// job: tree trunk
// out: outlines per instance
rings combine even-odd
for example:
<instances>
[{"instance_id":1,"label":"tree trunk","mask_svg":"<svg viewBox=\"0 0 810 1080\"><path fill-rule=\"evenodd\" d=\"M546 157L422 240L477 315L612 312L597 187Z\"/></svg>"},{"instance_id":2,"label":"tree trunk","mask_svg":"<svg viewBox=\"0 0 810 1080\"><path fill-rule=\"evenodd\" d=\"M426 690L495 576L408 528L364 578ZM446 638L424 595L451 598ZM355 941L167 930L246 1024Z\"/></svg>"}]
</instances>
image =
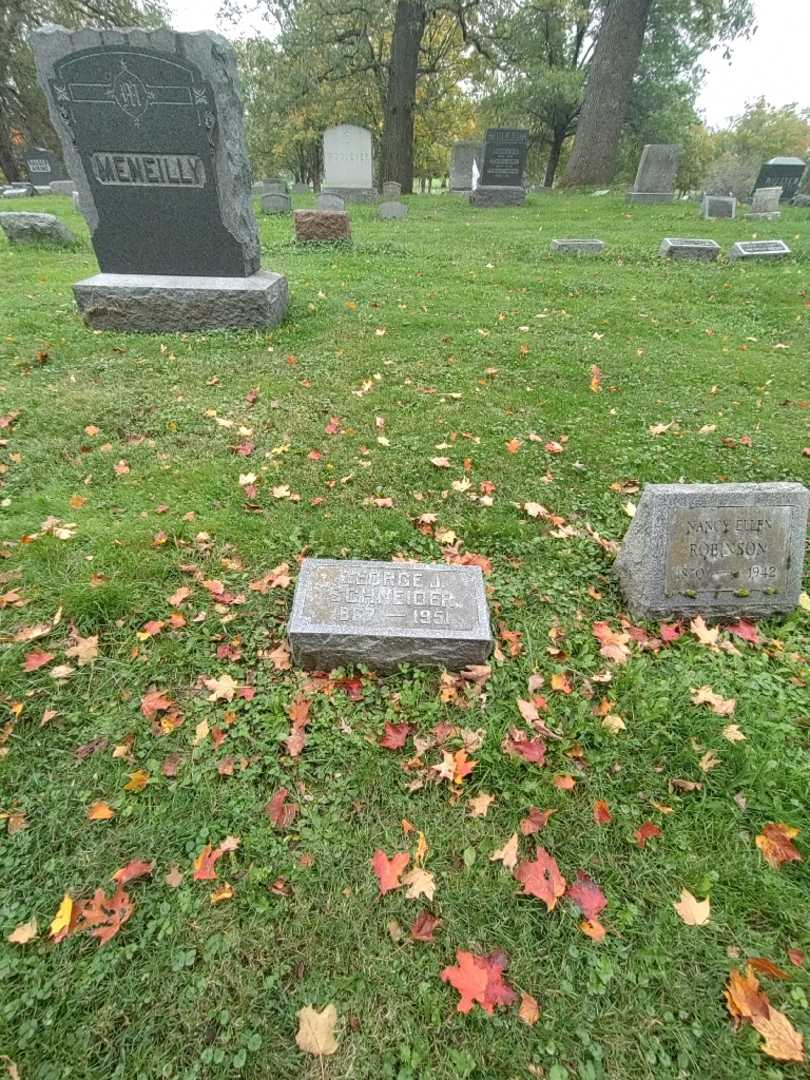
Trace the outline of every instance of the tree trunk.
<instances>
[{"instance_id":1,"label":"tree trunk","mask_svg":"<svg viewBox=\"0 0 810 1080\"><path fill-rule=\"evenodd\" d=\"M0 112L0 168L8 183L18 182L22 179L16 159L14 155L10 137L11 126Z\"/></svg>"},{"instance_id":2,"label":"tree trunk","mask_svg":"<svg viewBox=\"0 0 810 1080\"><path fill-rule=\"evenodd\" d=\"M615 173L619 138L625 121L650 10L653 0L609 0L595 49L581 113L578 121L574 147L563 181L567 186L606 185L612 181Z\"/></svg>"},{"instance_id":3,"label":"tree trunk","mask_svg":"<svg viewBox=\"0 0 810 1080\"><path fill-rule=\"evenodd\" d=\"M552 188L559 163L564 140L566 136L565 131L560 132L555 132L550 149L544 177L544 187Z\"/></svg>"},{"instance_id":4,"label":"tree trunk","mask_svg":"<svg viewBox=\"0 0 810 1080\"><path fill-rule=\"evenodd\" d=\"M382 160L381 180L399 181L403 193L411 193L413 184L413 148L414 112L420 47L426 24L426 0L397 0L394 29L391 46L390 68L385 102L381 152Z\"/></svg>"}]
</instances>

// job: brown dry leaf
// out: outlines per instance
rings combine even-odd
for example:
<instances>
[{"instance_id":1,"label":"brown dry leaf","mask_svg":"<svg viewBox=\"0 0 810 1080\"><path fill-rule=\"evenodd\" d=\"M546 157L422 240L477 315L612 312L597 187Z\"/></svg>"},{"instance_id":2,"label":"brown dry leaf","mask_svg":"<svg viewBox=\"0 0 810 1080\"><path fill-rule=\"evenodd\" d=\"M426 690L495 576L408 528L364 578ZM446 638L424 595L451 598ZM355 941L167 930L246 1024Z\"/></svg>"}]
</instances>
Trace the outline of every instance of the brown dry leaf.
<instances>
[{"instance_id":1,"label":"brown dry leaf","mask_svg":"<svg viewBox=\"0 0 810 1080\"><path fill-rule=\"evenodd\" d=\"M229 673L224 673L218 677L203 680L204 684L211 692L207 700L214 703L221 700L228 702L232 702L238 688L238 685Z\"/></svg>"},{"instance_id":2,"label":"brown dry leaf","mask_svg":"<svg viewBox=\"0 0 810 1080\"><path fill-rule=\"evenodd\" d=\"M88 809L87 818L90 821L111 820L115 815L115 811L104 801L97 801L92 803Z\"/></svg>"},{"instance_id":3,"label":"brown dry leaf","mask_svg":"<svg viewBox=\"0 0 810 1080\"><path fill-rule=\"evenodd\" d=\"M747 1019L751 1020L755 1016L767 1016L769 1009L767 996L760 991L759 983L749 964L744 975L736 968L731 970L727 985L724 991L728 1010L734 1020Z\"/></svg>"},{"instance_id":4,"label":"brown dry leaf","mask_svg":"<svg viewBox=\"0 0 810 1080\"><path fill-rule=\"evenodd\" d=\"M402 885L409 886L405 896L410 899L417 899L421 896L425 896L430 902L433 898L435 890L435 881L432 873L418 867L411 870L401 878Z\"/></svg>"},{"instance_id":5,"label":"brown dry leaf","mask_svg":"<svg viewBox=\"0 0 810 1080\"><path fill-rule=\"evenodd\" d=\"M674 908L681 919L687 926L701 926L708 922L710 917L710 902L708 898L699 902L694 895L684 888L681 893L680 901L673 904Z\"/></svg>"},{"instance_id":6,"label":"brown dry leaf","mask_svg":"<svg viewBox=\"0 0 810 1080\"><path fill-rule=\"evenodd\" d=\"M531 995L525 992L521 992L521 1003L518 1011L518 1015L521 1021L529 1026L533 1026L538 1021L540 1014L540 1009L537 1000Z\"/></svg>"},{"instance_id":7,"label":"brown dry leaf","mask_svg":"<svg viewBox=\"0 0 810 1080\"><path fill-rule=\"evenodd\" d=\"M752 1025L765 1040L760 1048L763 1053L778 1061L804 1062L803 1037L793 1026L790 1021L784 1014L770 1006L766 1016L756 1015L752 1018Z\"/></svg>"},{"instance_id":8,"label":"brown dry leaf","mask_svg":"<svg viewBox=\"0 0 810 1080\"><path fill-rule=\"evenodd\" d=\"M25 945L29 943L37 937L38 931L38 926L36 916L27 922L19 925L7 936L7 941L13 944Z\"/></svg>"},{"instance_id":9,"label":"brown dry leaf","mask_svg":"<svg viewBox=\"0 0 810 1080\"><path fill-rule=\"evenodd\" d=\"M296 1043L302 1051L319 1057L334 1054L339 1047L334 1035L337 1018L336 1006L330 1003L320 1013L311 1006L306 1006L298 1011L299 1028L296 1034Z\"/></svg>"},{"instance_id":10,"label":"brown dry leaf","mask_svg":"<svg viewBox=\"0 0 810 1080\"><path fill-rule=\"evenodd\" d=\"M733 743L736 742L746 741L746 737L737 724L728 724L722 730L722 734L724 738Z\"/></svg>"},{"instance_id":11,"label":"brown dry leaf","mask_svg":"<svg viewBox=\"0 0 810 1080\"><path fill-rule=\"evenodd\" d=\"M720 759L713 750L708 750L701 758L698 764L702 772L707 772L714 768L720 764Z\"/></svg>"},{"instance_id":12,"label":"brown dry leaf","mask_svg":"<svg viewBox=\"0 0 810 1080\"><path fill-rule=\"evenodd\" d=\"M164 878L165 883L171 888L177 888L182 884L184 876L176 863L173 863Z\"/></svg>"},{"instance_id":13,"label":"brown dry leaf","mask_svg":"<svg viewBox=\"0 0 810 1080\"><path fill-rule=\"evenodd\" d=\"M77 660L79 668L92 661L98 656L98 635L95 635L83 638L74 632L72 636L73 645L65 650L66 657Z\"/></svg>"},{"instance_id":14,"label":"brown dry leaf","mask_svg":"<svg viewBox=\"0 0 810 1080\"><path fill-rule=\"evenodd\" d=\"M503 865L507 870L512 871L517 864L518 856L518 846L519 842L517 833L513 833L501 849L493 851L490 855L490 861L501 861Z\"/></svg>"},{"instance_id":15,"label":"brown dry leaf","mask_svg":"<svg viewBox=\"0 0 810 1080\"><path fill-rule=\"evenodd\" d=\"M720 630L718 626L709 628L701 616L696 616L690 623L690 630L700 643L716 651Z\"/></svg>"},{"instance_id":16,"label":"brown dry leaf","mask_svg":"<svg viewBox=\"0 0 810 1080\"><path fill-rule=\"evenodd\" d=\"M495 797L486 793L483 793L468 800L469 814L473 817L485 817Z\"/></svg>"},{"instance_id":17,"label":"brown dry leaf","mask_svg":"<svg viewBox=\"0 0 810 1080\"><path fill-rule=\"evenodd\" d=\"M708 704L713 712L717 715L722 716L731 716L736 708L736 699L733 698L725 699L720 695L714 692L710 686L705 685L698 688L693 688L691 694L691 699L694 705Z\"/></svg>"}]
</instances>

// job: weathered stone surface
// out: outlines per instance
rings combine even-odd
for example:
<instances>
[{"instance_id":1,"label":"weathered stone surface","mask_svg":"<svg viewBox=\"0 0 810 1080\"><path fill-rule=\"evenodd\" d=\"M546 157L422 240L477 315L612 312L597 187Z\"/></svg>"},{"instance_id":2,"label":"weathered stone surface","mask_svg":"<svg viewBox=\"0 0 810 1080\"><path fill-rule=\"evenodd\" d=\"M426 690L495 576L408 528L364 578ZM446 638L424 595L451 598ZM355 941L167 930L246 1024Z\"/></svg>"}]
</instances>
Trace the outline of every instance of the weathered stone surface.
<instances>
[{"instance_id":1,"label":"weathered stone surface","mask_svg":"<svg viewBox=\"0 0 810 1080\"><path fill-rule=\"evenodd\" d=\"M628 202L637 204L672 202L675 196L675 183L683 147L676 144L646 144L643 149L633 188L626 196Z\"/></svg>"},{"instance_id":2,"label":"weathered stone surface","mask_svg":"<svg viewBox=\"0 0 810 1080\"><path fill-rule=\"evenodd\" d=\"M401 197L401 183L394 181L385 181L382 186L382 194L384 198L395 199Z\"/></svg>"},{"instance_id":3,"label":"weathered stone surface","mask_svg":"<svg viewBox=\"0 0 810 1080\"><path fill-rule=\"evenodd\" d=\"M720 246L716 241L709 239L693 239L668 237L663 240L658 254L671 259L703 261L707 262L716 260L720 253Z\"/></svg>"},{"instance_id":4,"label":"weathered stone surface","mask_svg":"<svg viewBox=\"0 0 810 1080\"><path fill-rule=\"evenodd\" d=\"M345 203L375 204L380 196L374 187L365 188L331 187L322 189L324 194L331 194L339 197L343 199Z\"/></svg>"},{"instance_id":5,"label":"weathered stone surface","mask_svg":"<svg viewBox=\"0 0 810 1080\"><path fill-rule=\"evenodd\" d=\"M325 243L344 242L350 240L351 236L350 220L348 214L344 211L296 210L294 216L295 237L297 243Z\"/></svg>"},{"instance_id":6,"label":"weathered stone surface","mask_svg":"<svg viewBox=\"0 0 810 1080\"><path fill-rule=\"evenodd\" d=\"M72 197L73 193L78 190L75 182L71 180L56 180L49 183L50 193L54 195Z\"/></svg>"},{"instance_id":7,"label":"weathered stone surface","mask_svg":"<svg viewBox=\"0 0 810 1080\"><path fill-rule=\"evenodd\" d=\"M292 208L292 199L288 194L275 193L266 194L261 197L261 211L268 214L287 214L291 212Z\"/></svg>"},{"instance_id":8,"label":"weathered stone surface","mask_svg":"<svg viewBox=\"0 0 810 1080\"><path fill-rule=\"evenodd\" d=\"M404 663L458 669L487 660L493 644L481 570L476 567L307 558L302 563L287 631L295 664L307 670L328 670L349 664L363 664L375 670L391 670Z\"/></svg>"},{"instance_id":9,"label":"weathered stone surface","mask_svg":"<svg viewBox=\"0 0 810 1080\"><path fill-rule=\"evenodd\" d=\"M747 220L763 220L772 221L779 220L781 216L781 211L765 211L753 212L748 212L744 215Z\"/></svg>"},{"instance_id":10,"label":"weathered stone surface","mask_svg":"<svg viewBox=\"0 0 810 1080\"><path fill-rule=\"evenodd\" d=\"M754 189L765 188L779 185L782 189L781 201L789 201L800 189L802 180L806 167L805 162L798 158L792 157L775 157L764 163L761 168Z\"/></svg>"},{"instance_id":11,"label":"weathered stone surface","mask_svg":"<svg viewBox=\"0 0 810 1080\"><path fill-rule=\"evenodd\" d=\"M373 171L372 134L368 129L350 124L342 124L327 129L323 136L324 170L324 188L342 193L342 189L373 190Z\"/></svg>"},{"instance_id":12,"label":"weathered stone surface","mask_svg":"<svg viewBox=\"0 0 810 1080\"><path fill-rule=\"evenodd\" d=\"M206 330L273 326L283 319L288 301L287 279L267 270L245 278L227 277L222 278L178 276L99 274L74 284L74 292L78 306L87 324L94 329L155 332Z\"/></svg>"},{"instance_id":13,"label":"weathered stone surface","mask_svg":"<svg viewBox=\"0 0 810 1080\"><path fill-rule=\"evenodd\" d=\"M31 183L37 186L48 186L52 181L66 180L66 173L63 164L56 155L46 148L28 147L23 152L23 156Z\"/></svg>"},{"instance_id":14,"label":"weathered stone surface","mask_svg":"<svg viewBox=\"0 0 810 1080\"><path fill-rule=\"evenodd\" d=\"M0 216L0 225L10 244L19 245L48 244L61 247L74 247L77 243L77 238L72 232L59 218L52 214L28 212L2 212Z\"/></svg>"},{"instance_id":15,"label":"weathered stone surface","mask_svg":"<svg viewBox=\"0 0 810 1080\"><path fill-rule=\"evenodd\" d=\"M790 248L783 240L763 240L761 241L740 241L735 243L730 250L729 257L731 261L761 258L780 258L791 253Z\"/></svg>"},{"instance_id":16,"label":"weathered stone surface","mask_svg":"<svg viewBox=\"0 0 810 1080\"><path fill-rule=\"evenodd\" d=\"M327 192L320 192L316 197L316 208L319 210L333 210L344 211L346 203L344 198L338 195Z\"/></svg>"},{"instance_id":17,"label":"weathered stone surface","mask_svg":"<svg viewBox=\"0 0 810 1080\"><path fill-rule=\"evenodd\" d=\"M746 483L740 484L646 485L615 565L622 589L634 616L651 618L701 614L705 617L763 616L793 610L797 604L801 586L810 492L803 485L795 483Z\"/></svg>"},{"instance_id":18,"label":"weathered stone surface","mask_svg":"<svg viewBox=\"0 0 810 1080\"><path fill-rule=\"evenodd\" d=\"M552 239L550 246L551 253L582 255L599 255L603 253L605 249L605 242L598 239Z\"/></svg>"},{"instance_id":19,"label":"weathered stone surface","mask_svg":"<svg viewBox=\"0 0 810 1080\"><path fill-rule=\"evenodd\" d=\"M279 194L286 196L289 194L289 189L286 181L282 180L275 180L271 181L264 181L262 194L267 195Z\"/></svg>"},{"instance_id":20,"label":"weathered stone surface","mask_svg":"<svg viewBox=\"0 0 810 1080\"><path fill-rule=\"evenodd\" d=\"M472 189L472 182L473 164L477 163L479 174L483 160L483 142L468 140L455 142L452 149L450 172L450 193L469 193Z\"/></svg>"},{"instance_id":21,"label":"weathered stone surface","mask_svg":"<svg viewBox=\"0 0 810 1080\"><path fill-rule=\"evenodd\" d=\"M792 203L794 207L801 208L810 208L810 195L802 194L798 194L793 198Z\"/></svg>"},{"instance_id":22,"label":"weathered stone surface","mask_svg":"<svg viewBox=\"0 0 810 1080\"><path fill-rule=\"evenodd\" d=\"M737 201L735 197L731 196L720 196L705 194L703 201L703 219L735 219Z\"/></svg>"},{"instance_id":23,"label":"weathered stone surface","mask_svg":"<svg viewBox=\"0 0 810 1080\"><path fill-rule=\"evenodd\" d=\"M753 213L774 213L778 212L783 190L781 186L761 188L756 189L753 195L751 209Z\"/></svg>"},{"instance_id":24,"label":"weathered stone surface","mask_svg":"<svg viewBox=\"0 0 810 1080\"><path fill-rule=\"evenodd\" d=\"M260 251L256 224L251 205L250 168L244 138L234 51L223 37L208 32L183 34L166 29L87 29L72 31L50 25L31 33L39 80L47 95L51 119L61 140L67 168L78 187L101 271L127 274L248 276L259 268Z\"/></svg>"},{"instance_id":25,"label":"weathered stone surface","mask_svg":"<svg viewBox=\"0 0 810 1080\"><path fill-rule=\"evenodd\" d=\"M377 217L383 220L405 219L408 214L408 206L401 202L388 201L380 204L377 211Z\"/></svg>"},{"instance_id":26,"label":"weathered stone surface","mask_svg":"<svg viewBox=\"0 0 810 1080\"><path fill-rule=\"evenodd\" d=\"M295 182L292 186L292 193L297 195L310 194L310 188L308 184L301 182Z\"/></svg>"},{"instance_id":27,"label":"weathered stone surface","mask_svg":"<svg viewBox=\"0 0 810 1080\"><path fill-rule=\"evenodd\" d=\"M496 187L479 185L469 196L470 205L481 208L492 208L506 206L522 206L525 202L525 191L523 187Z\"/></svg>"},{"instance_id":28,"label":"weathered stone surface","mask_svg":"<svg viewBox=\"0 0 810 1080\"><path fill-rule=\"evenodd\" d=\"M523 188L528 148L528 133L527 129L507 128L489 128L485 135L483 161L480 178L480 186L498 188Z\"/></svg>"}]
</instances>

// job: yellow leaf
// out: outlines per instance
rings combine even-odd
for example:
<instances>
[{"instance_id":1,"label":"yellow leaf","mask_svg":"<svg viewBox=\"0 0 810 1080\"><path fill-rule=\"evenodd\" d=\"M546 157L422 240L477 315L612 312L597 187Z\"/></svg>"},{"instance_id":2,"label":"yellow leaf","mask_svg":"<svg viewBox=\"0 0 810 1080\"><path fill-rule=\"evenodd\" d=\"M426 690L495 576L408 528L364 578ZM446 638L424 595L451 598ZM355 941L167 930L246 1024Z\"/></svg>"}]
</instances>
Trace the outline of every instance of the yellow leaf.
<instances>
[{"instance_id":1,"label":"yellow leaf","mask_svg":"<svg viewBox=\"0 0 810 1080\"><path fill-rule=\"evenodd\" d=\"M226 900L232 899L236 892L228 882L224 883L217 889L211 893L210 898L212 904L216 904Z\"/></svg>"},{"instance_id":2,"label":"yellow leaf","mask_svg":"<svg viewBox=\"0 0 810 1080\"><path fill-rule=\"evenodd\" d=\"M806 611L810 612L810 595L806 592L802 592L799 597L799 607Z\"/></svg>"},{"instance_id":3,"label":"yellow leaf","mask_svg":"<svg viewBox=\"0 0 810 1080\"><path fill-rule=\"evenodd\" d=\"M18 925L6 939L11 943L23 945L28 943L37 937L38 929L37 919L34 916L29 922Z\"/></svg>"},{"instance_id":4,"label":"yellow leaf","mask_svg":"<svg viewBox=\"0 0 810 1080\"><path fill-rule=\"evenodd\" d=\"M92 803L88 809L87 818L90 821L108 820L114 817L115 813L109 805L104 801L97 801Z\"/></svg>"},{"instance_id":5,"label":"yellow leaf","mask_svg":"<svg viewBox=\"0 0 810 1080\"><path fill-rule=\"evenodd\" d=\"M51 937L55 937L61 932L70 926L73 910L73 901L71 896L66 893L52 922L50 928L50 933Z\"/></svg>"},{"instance_id":6,"label":"yellow leaf","mask_svg":"<svg viewBox=\"0 0 810 1080\"><path fill-rule=\"evenodd\" d=\"M710 915L710 902L708 898L703 901L698 901L694 895L684 888L681 893L680 901L673 904L678 915L685 924L691 926L700 926L708 922Z\"/></svg>"},{"instance_id":7,"label":"yellow leaf","mask_svg":"<svg viewBox=\"0 0 810 1080\"><path fill-rule=\"evenodd\" d=\"M802 1063L804 1059L803 1046L803 1036L794 1027L785 1015L772 1007L769 1007L767 1016L755 1015L751 1021L753 1026L765 1040L760 1048L763 1053L779 1061L790 1061Z\"/></svg>"},{"instance_id":8,"label":"yellow leaf","mask_svg":"<svg viewBox=\"0 0 810 1080\"><path fill-rule=\"evenodd\" d=\"M124 787L123 791L139 792L145 787L149 780L150 774L145 770L141 769L135 771L130 774L130 778L128 782Z\"/></svg>"},{"instance_id":9,"label":"yellow leaf","mask_svg":"<svg viewBox=\"0 0 810 1080\"><path fill-rule=\"evenodd\" d=\"M306 1006L298 1011L299 1028L296 1034L296 1043L302 1051L319 1057L334 1054L338 1048L338 1044L334 1036L334 1030L337 1020L337 1012L334 1004L329 1004L320 1013L311 1006Z\"/></svg>"}]
</instances>

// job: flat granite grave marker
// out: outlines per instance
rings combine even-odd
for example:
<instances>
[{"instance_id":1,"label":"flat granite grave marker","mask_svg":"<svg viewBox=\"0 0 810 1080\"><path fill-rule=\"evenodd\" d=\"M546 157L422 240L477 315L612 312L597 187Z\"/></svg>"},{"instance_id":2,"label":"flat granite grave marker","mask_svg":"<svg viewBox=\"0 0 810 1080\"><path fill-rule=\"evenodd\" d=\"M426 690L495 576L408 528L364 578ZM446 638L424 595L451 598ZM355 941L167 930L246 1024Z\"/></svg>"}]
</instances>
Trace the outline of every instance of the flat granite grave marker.
<instances>
[{"instance_id":1,"label":"flat granite grave marker","mask_svg":"<svg viewBox=\"0 0 810 1080\"><path fill-rule=\"evenodd\" d=\"M470 204L479 207L513 206L522 205L525 201L524 177L528 150L528 133L527 129L507 128L489 128L486 133L481 171L478 183L470 195Z\"/></svg>"},{"instance_id":2,"label":"flat granite grave marker","mask_svg":"<svg viewBox=\"0 0 810 1080\"><path fill-rule=\"evenodd\" d=\"M737 201L735 197L731 196L720 196L705 194L703 202L703 218L708 220L713 219L735 219Z\"/></svg>"},{"instance_id":3,"label":"flat granite grave marker","mask_svg":"<svg viewBox=\"0 0 810 1080\"><path fill-rule=\"evenodd\" d=\"M762 164L754 189L775 186L783 187L781 201L788 201L799 191L806 166L802 159L793 157L775 157Z\"/></svg>"},{"instance_id":4,"label":"flat granite grave marker","mask_svg":"<svg viewBox=\"0 0 810 1080\"><path fill-rule=\"evenodd\" d=\"M47 96L51 119L61 140L68 171L75 178L101 273L73 286L79 308L92 328L124 330L190 330L273 325L283 317L287 302L287 282L281 275L260 271L260 245L251 203L250 169L244 138L235 56L228 42L217 34L134 29L76 30L47 26L30 34L40 82Z\"/></svg>"},{"instance_id":5,"label":"flat granite grave marker","mask_svg":"<svg viewBox=\"0 0 810 1080\"><path fill-rule=\"evenodd\" d=\"M661 256L676 260L713 261L717 259L720 253L720 246L716 241L709 239L666 237L662 242L659 252Z\"/></svg>"},{"instance_id":6,"label":"flat granite grave marker","mask_svg":"<svg viewBox=\"0 0 810 1080\"><path fill-rule=\"evenodd\" d=\"M322 191L339 195L348 201L361 202L376 202L377 192L373 184L373 167L372 134L368 129L350 124L342 124L326 129L323 136L324 176Z\"/></svg>"},{"instance_id":7,"label":"flat granite grave marker","mask_svg":"<svg viewBox=\"0 0 810 1080\"><path fill-rule=\"evenodd\" d=\"M450 170L450 194L469 194L473 187L472 179L474 166L476 163L480 175L480 170L483 159L483 144L479 141L465 141L453 143Z\"/></svg>"},{"instance_id":8,"label":"flat granite grave marker","mask_svg":"<svg viewBox=\"0 0 810 1080\"><path fill-rule=\"evenodd\" d=\"M810 491L799 483L773 483L725 484L657 484L646 485L614 566L633 616L651 618L699 614L712 617L763 616L795 609L801 588Z\"/></svg>"},{"instance_id":9,"label":"flat granite grave marker","mask_svg":"<svg viewBox=\"0 0 810 1080\"><path fill-rule=\"evenodd\" d=\"M295 210L293 215L294 221L295 238L297 243L345 243L351 241L351 228L349 216L345 211Z\"/></svg>"},{"instance_id":10,"label":"flat granite grave marker","mask_svg":"<svg viewBox=\"0 0 810 1080\"><path fill-rule=\"evenodd\" d=\"M598 239L552 239L550 245L551 252L556 253L580 255L598 255L602 254L605 248L605 242Z\"/></svg>"},{"instance_id":11,"label":"flat granite grave marker","mask_svg":"<svg viewBox=\"0 0 810 1080\"><path fill-rule=\"evenodd\" d=\"M763 240L761 241L738 241L732 246L729 255L731 261L761 258L780 258L791 253L791 250L783 240Z\"/></svg>"},{"instance_id":12,"label":"flat granite grave marker","mask_svg":"<svg viewBox=\"0 0 810 1080\"><path fill-rule=\"evenodd\" d=\"M675 183L683 147L677 144L646 144L643 149L633 188L626 196L626 202L635 204L672 203L675 198Z\"/></svg>"},{"instance_id":13,"label":"flat granite grave marker","mask_svg":"<svg viewBox=\"0 0 810 1080\"><path fill-rule=\"evenodd\" d=\"M405 663L459 669L486 661L493 645L482 572L479 567L308 558L303 561L295 591L288 632L294 663L307 670L328 670L349 664L364 664L373 669L389 670Z\"/></svg>"}]
</instances>

